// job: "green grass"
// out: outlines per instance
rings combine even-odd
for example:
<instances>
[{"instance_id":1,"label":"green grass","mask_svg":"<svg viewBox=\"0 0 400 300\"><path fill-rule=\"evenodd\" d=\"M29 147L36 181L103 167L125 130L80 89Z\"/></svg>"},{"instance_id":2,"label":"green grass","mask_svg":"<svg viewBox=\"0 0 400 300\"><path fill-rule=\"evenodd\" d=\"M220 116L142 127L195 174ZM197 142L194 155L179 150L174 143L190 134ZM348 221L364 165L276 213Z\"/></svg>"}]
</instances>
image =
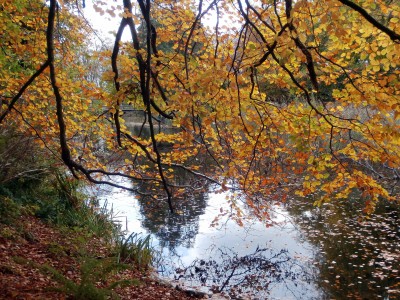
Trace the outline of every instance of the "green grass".
<instances>
[{"instance_id":1,"label":"green grass","mask_svg":"<svg viewBox=\"0 0 400 300\"><path fill-rule=\"evenodd\" d=\"M154 255L154 250L151 245L151 240L149 235L142 237L141 234L136 233L132 232L128 237L120 237L116 244L116 254L119 262L124 263L131 263L135 266L140 269L147 269L152 263Z\"/></svg>"}]
</instances>

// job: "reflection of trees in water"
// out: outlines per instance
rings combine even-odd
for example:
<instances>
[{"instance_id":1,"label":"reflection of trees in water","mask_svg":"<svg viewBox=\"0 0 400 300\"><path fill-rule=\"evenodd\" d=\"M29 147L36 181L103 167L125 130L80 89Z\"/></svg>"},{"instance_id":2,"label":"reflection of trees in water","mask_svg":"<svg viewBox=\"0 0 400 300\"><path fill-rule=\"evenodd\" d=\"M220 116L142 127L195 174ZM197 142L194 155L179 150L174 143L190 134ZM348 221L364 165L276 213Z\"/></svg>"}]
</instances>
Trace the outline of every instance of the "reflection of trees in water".
<instances>
[{"instance_id":1,"label":"reflection of trees in water","mask_svg":"<svg viewBox=\"0 0 400 300\"><path fill-rule=\"evenodd\" d=\"M177 213L171 214L166 201L154 201L154 199L149 200L145 198L139 200L141 213L145 217L142 222L142 226L148 230L160 240L161 247L166 247L172 250L180 245L187 247L193 246L199 227L199 216L205 213L204 212L207 204L207 195L201 193L197 195L189 198L181 199L174 199L174 205Z\"/></svg>"},{"instance_id":2,"label":"reflection of trees in water","mask_svg":"<svg viewBox=\"0 0 400 300\"><path fill-rule=\"evenodd\" d=\"M288 255L288 251L285 249L275 252L269 249L264 249L258 248L251 254L240 256L232 250L224 247L210 253L210 259L197 259L188 267L176 269L175 279L183 279L188 282L193 281L197 282L201 285L210 287L211 291L217 293L225 292L234 299L239 298L242 296L261 298L267 298L273 284L280 282L290 282L290 284L296 286L302 282L310 283L312 280L312 274L308 274L296 261Z\"/></svg>"},{"instance_id":3,"label":"reflection of trees in water","mask_svg":"<svg viewBox=\"0 0 400 300\"><path fill-rule=\"evenodd\" d=\"M400 279L399 275L400 261L400 233L399 229L400 209L393 203L383 202L378 206L377 211L366 219L360 218L362 207L357 199L351 199L340 201L336 203L327 204L320 208L312 207L311 202L307 203L306 199L297 199L287 207L289 212L305 234L305 239L321 248L319 284L332 298L358 298L363 299L396 298L400 297Z\"/></svg>"},{"instance_id":4,"label":"reflection of trees in water","mask_svg":"<svg viewBox=\"0 0 400 300\"><path fill-rule=\"evenodd\" d=\"M189 247L193 246L199 227L199 217L204 214L208 198L208 185L204 182L202 189L196 190L187 190L183 197L177 197L173 199L175 213L171 214L166 200L159 200L145 196L139 199L141 213L144 217L142 221L142 226L148 230L160 240L160 246L165 247L172 251L178 246L181 245L185 247ZM184 186L193 187L193 185L199 186L199 179L181 170L176 170L175 174L176 178L175 183ZM142 185L141 191L151 190L154 187L150 186Z\"/></svg>"},{"instance_id":5,"label":"reflection of trees in water","mask_svg":"<svg viewBox=\"0 0 400 300\"><path fill-rule=\"evenodd\" d=\"M172 205L175 213L170 214L170 208L166 199L162 199L165 195L163 187L155 182L149 183L145 181L141 182L134 182L134 187L138 189L139 195L142 195L139 201L141 213L144 217L142 221L142 226L148 230L159 239L161 247L165 247L172 251L178 246L191 247L194 243L199 227L199 216L203 214L207 205L208 193L210 182L206 182L205 180L190 173L182 167L167 166L163 166L168 185L173 196L172 201ZM200 174L205 167L210 172L214 167L210 158L205 153L199 153L187 161L182 165L190 169L196 165ZM140 126L134 125L129 128L133 133L136 136L145 138L149 136L149 128L145 126ZM172 151L172 144L164 141L159 143L158 150L162 153L168 153ZM175 133L181 129L167 126L158 128L157 130L166 133ZM139 157L135 157L134 162L139 166L143 166L147 161ZM130 121L136 124L136 120L140 123L137 118L132 118ZM155 165L148 165L148 169L158 168Z\"/></svg>"}]
</instances>

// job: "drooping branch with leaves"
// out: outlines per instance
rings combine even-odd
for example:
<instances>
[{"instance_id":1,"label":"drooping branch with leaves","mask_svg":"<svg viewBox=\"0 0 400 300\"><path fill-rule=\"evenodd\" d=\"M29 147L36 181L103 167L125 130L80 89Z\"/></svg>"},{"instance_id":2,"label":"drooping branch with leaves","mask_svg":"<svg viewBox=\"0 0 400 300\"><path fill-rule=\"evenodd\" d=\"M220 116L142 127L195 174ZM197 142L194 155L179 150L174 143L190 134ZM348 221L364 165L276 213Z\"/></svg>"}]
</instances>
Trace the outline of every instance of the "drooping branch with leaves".
<instances>
[{"instance_id":1,"label":"drooping branch with leaves","mask_svg":"<svg viewBox=\"0 0 400 300\"><path fill-rule=\"evenodd\" d=\"M1 126L17 125L18 130L37 137L40 144L63 162L75 176L85 178L91 182L121 187L151 197L152 201L167 201L172 212L174 199L184 196L187 191L202 188L201 181L210 181L222 190L233 189L244 197L229 198L239 221L243 214L235 202L242 198L258 218L268 218L265 208L272 201L283 201L294 192L301 196L315 195L318 204L337 198L346 198L355 193L365 204L365 212L372 212L379 198L398 201L398 186L400 179L400 88L398 63L400 22L400 5L392 1L274 1L161 1L139 0L133 3L124 0L118 5L107 7L105 2L94 1L95 11L121 19L112 46L95 51L90 39L93 30L78 12L83 10L80 2L51 0L48 5L40 1L7 1L0 6L1 43L0 64ZM143 112L144 119L139 133L128 127L125 107ZM177 175L183 173L194 175L192 183L181 184ZM92 71L91 65L101 64L94 77L86 75ZM121 39L125 30L130 32L129 42ZM121 180L131 181L132 185L124 185Z\"/></svg>"}]
</instances>

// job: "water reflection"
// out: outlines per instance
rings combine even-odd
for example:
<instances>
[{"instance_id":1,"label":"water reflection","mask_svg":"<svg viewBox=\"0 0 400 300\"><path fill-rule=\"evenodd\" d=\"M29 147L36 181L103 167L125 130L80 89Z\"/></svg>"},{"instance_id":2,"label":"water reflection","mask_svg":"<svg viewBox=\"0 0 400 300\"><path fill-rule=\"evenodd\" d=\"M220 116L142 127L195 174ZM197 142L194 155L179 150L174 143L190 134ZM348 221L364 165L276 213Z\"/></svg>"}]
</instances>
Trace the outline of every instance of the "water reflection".
<instances>
[{"instance_id":1,"label":"water reflection","mask_svg":"<svg viewBox=\"0 0 400 300\"><path fill-rule=\"evenodd\" d=\"M199 193L196 195L182 199L174 199L175 214L170 213L166 201L155 201L146 197L139 199L140 208L140 212L144 217L142 220L142 226L155 236L159 242L162 248L168 248L171 252L179 246L189 248L193 247L196 236L199 230L199 217L204 214L207 203L207 194Z\"/></svg>"},{"instance_id":2,"label":"water reflection","mask_svg":"<svg viewBox=\"0 0 400 300\"><path fill-rule=\"evenodd\" d=\"M228 194L214 194L210 186L207 192L195 194L185 200L176 201L178 215L170 215L164 201L147 203L145 198L139 200L136 195L111 189L105 198L112 202L115 211L120 211L120 216L128 216L128 231L151 233L155 244L162 253L162 259L158 267L161 275L188 287L202 288L208 291L224 291L234 296L240 294L262 299L396 299L400 298L400 213L395 204L383 203L370 218L360 218L361 206L357 205L358 201L350 200L335 204L328 204L318 208L312 206L313 200L294 198L284 207L276 205L271 213L276 224L270 228L252 219L245 221L243 228L226 216L219 220L220 227L209 227L213 220L221 211L229 208L226 198Z\"/></svg>"},{"instance_id":3,"label":"water reflection","mask_svg":"<svg viewBox=\"0 0 400 300\"><path fill-rule=\"evenodd\" d=\"M265 299L269 297L273 284L291 282L289 283L311 282L312 278L300 265L296 265L286 249L282 249L278 252L274 249L257 247L254 252L241 256L229 247L221 247L214 251L211 259L197 259L191 264L183 269L179 268L176 271L175 279L183 279L187 282L195 281L200 282L202 286L207 286L215 293L221 293L226 291L229 296L234 299L242 298L244 296L252 298ZM293 296L300 296L299 290L294 290Z\"/></svg>"},{"instance_id":4,"label":"water reflection","mask_svg":"<svg viewBox=\"0 0 400 300\"><path fill-rule=\"evenodd\" d=\"M178 168L174 169L175 176L173 184L188 187L201 186L201 189L195 189L187 190L184 197L174 197L173 201L173 205L175 213L171 215L166 199L157 200L150 196L142 196L138 198L138 203L140 207L140 214L143 216L142 221L142 227L152 234L158 240L160 248L166 248L173 252L177 247L181 246L187 248L193 247L199 228L199 217L204 214L207 205L208 193L203 191L209 189L209 185L206 181L199 182L199 179L183 170ZM151 195L151 191L155 188L153 184L140 183L140 192L144 195Z\"/></svg>"},{"instance_id":5,"label":"water reflection","mask_svg":"<svg viewBox=\"0 0 400 300\"><path fill-rule=\"evenodd\" d=\"M230 208L226 200L227 193L214 194L211 186L207 192L194 194L186 200L182 199L174 202L179 214L171 215L164 201L156 201L137 197L127 192L120 192L104 198L113 203L114 210L121 210L120 214L128 217L128 232L140 232L152 234L154 244L162 254L162 259L157 267L162 277L173 280L189 289L196 288L208 292L222 291L232 296L245 295L252 298L267 299L321 299L321 294L314 283L317 273L313 265L314 250L310 244L299 242L300 234L290 222L284 222L290 217L282 207L276 207L275 213L277 226L269 227L260 222L250 219L244 221L244 227L240 226L226 215L220 218L218 227L209 226L219 213Z\"/></svg>"},{"instance_id":6,"label":"water reflection","mask_svg":"<svg viewBox=\"0 0 400 300\"><path fill-rule=\"evenodd\" d=\"M200 215L197 235L192 248L177 247L174 252L164 251L162 275L179 279L180 283L190 287L205 288L205 290L224 291L231 295L244 294L252 298L267 299L321 299L321 294L313 283L317 273L312 263L314 254L313 249L310 244L299 242L299 233L290 222L282 222L273 227L268 227L263 223L250 219L244 221L244 227L240 226L227 216L221 217L219 227L209 227L213 220L221 210L227 209L226 194L216 194L209 192L205 214ZM276 207L275 215L280 216L274 221L287 220L288 216L283 207Z\"/></svg>"}]
</instances>

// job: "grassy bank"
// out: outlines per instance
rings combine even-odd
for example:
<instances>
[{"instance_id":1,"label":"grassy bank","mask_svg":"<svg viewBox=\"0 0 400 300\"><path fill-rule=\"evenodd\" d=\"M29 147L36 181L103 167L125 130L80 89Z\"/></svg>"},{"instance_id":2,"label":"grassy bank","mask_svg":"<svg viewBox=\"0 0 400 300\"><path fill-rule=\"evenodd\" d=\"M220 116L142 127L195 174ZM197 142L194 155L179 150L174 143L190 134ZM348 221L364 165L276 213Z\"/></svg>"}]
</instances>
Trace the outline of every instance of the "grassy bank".
<instances>
[{"instance_id":1,"label":"grassy bank","mask_svg":"<svg viewBox=\"0 0 400 300\"><path fill-rule=\"evenodd\" d=\"M128 238L122 237L118 228L111 220L106 210L96 208L89 197L80 191L82 183L67 174L64 168L48 158L32 140L21 137L16 145L16 138L4 135L0 137L0 241L0 299L164 299L187 299L185 294L160 284L150 276L151 264L153 255L148 238L133 235Z\"/></svg>"}]
</instances>

